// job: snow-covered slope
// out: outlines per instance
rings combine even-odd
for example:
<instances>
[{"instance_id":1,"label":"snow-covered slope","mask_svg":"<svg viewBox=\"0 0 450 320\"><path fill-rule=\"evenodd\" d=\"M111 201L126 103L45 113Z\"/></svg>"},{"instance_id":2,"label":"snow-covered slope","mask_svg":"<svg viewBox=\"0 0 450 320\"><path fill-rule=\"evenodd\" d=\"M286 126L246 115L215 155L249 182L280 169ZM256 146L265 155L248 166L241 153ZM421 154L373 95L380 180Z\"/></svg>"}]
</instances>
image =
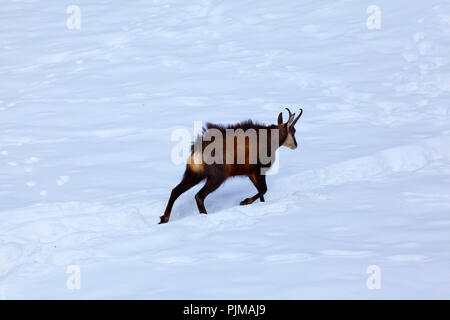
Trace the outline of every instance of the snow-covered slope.
<instances>
[{"instance_id":1,"label":"snow-covered slope","mask_svg":"<svg viewBox=\"0 0 450 320\"><path fill-rule=\"evenodd\" d=\"M370 1L177 0L73 1L81 10L81 29L69 29L66 25L68 3L59 1L2 0L0 15L0 292L1 298L289 298L450 298L450 3L444 0L416 1L376 1L381 13L381 29L369 29L366 25ZM230 123L250 118L272 124L284 106L305 108L297 129L298 150L280 149L280 170L268 178L267 202L241 207L238 202L256 192L249 180L234 179L206 198L207 215L199 215L193 198L200 185L181 196L174 207L170 224L156 225L172 189L178 183L185 168L171 162L171 134L179 127L192 131L195 120ZM381 289L369 290L367 267L376 266L381 273ZM81 289L70 290L67 286L71 264L80 267Z\"/></svg>"}]
</instances>

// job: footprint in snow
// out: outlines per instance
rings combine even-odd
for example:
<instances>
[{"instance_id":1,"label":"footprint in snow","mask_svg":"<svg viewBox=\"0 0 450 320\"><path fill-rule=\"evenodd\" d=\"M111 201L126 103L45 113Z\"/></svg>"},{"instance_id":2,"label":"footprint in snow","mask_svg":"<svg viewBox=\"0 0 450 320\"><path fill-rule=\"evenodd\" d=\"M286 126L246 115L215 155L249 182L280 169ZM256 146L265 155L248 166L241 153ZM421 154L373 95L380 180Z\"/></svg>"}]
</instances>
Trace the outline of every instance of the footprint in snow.
<instances>
[{"instance_id":1,"label":"footprint in snow","mask_svg":"<svg viewBox=\"0 0 450 320\"><path fill-rule=\"evenodd\" d=\"M31 157L29 158L24 160L23 162L26 164L32 164L36 163L40 161L40 159L36 157Z\"/></svg>"}]
</instances>

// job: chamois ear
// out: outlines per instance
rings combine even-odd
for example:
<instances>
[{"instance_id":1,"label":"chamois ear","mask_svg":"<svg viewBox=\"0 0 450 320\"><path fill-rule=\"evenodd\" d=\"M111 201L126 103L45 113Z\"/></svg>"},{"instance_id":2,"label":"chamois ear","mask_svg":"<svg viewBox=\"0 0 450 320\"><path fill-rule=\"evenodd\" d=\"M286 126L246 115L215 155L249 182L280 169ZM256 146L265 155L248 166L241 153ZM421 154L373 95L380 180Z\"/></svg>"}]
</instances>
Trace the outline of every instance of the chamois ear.
<instances>
[{"instance_id":1,"label":"chamois ear","mask_svg":"<svg viewBox=\"0 0 450 320\"><path fill-rule=\"evenodd\" d=\"M281 125L283 122L283 116L281 111L278 116L278 125Z\"/></svg>"}]
</instances>

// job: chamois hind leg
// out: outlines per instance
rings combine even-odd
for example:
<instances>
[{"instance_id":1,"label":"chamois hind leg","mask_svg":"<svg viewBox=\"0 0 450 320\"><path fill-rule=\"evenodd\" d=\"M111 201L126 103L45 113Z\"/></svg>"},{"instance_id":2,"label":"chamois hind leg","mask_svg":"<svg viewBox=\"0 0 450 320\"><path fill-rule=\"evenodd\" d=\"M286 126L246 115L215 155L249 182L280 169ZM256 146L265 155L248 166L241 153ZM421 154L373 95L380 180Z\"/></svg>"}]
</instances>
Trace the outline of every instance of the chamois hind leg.
<instances>
[{"instance_id":1,"label":"chamois hind leg","mask_svg":"<svg viewBox=\"0 0 450 320\"><path fill-rule=\"evenodd\" d=\"M169 222L169 220L173 205L176 200L180 195L199 183L205 178L203 175L194 172L187 168L184 174L182 181L172 190L170 198L168 202L163 216L160 217L160 224Z\"/></svg>"},{"instance_id":2,"label":"chamois hind leg","mask_svg":"<svg viewBox=\"0 0 450 320\"><path fill-rule=\"evenodd\" d=\"M204 205L204 201L207 196L218 188L225 180L225 178L221 176L214 176L216 177L209 176L205 184L195 196L195 197L200 214L208 214Z\"/></svg>"},{"instance_id":3,"label":"chamois hind leg","mask_svg":"<svg viewBox=\"0 0 450 320\"><path fill-rule=\"evenodd\" d=\"M258 198L260 198L261 203L262 202L266 201L264 199L264 194L266 193L267 189L266 180L266 176L264 175L250 175L249 177L259 192L251 198L247 198L240 202L240 205L247 205L252 203Z\"/></svg>"}]
</instances>

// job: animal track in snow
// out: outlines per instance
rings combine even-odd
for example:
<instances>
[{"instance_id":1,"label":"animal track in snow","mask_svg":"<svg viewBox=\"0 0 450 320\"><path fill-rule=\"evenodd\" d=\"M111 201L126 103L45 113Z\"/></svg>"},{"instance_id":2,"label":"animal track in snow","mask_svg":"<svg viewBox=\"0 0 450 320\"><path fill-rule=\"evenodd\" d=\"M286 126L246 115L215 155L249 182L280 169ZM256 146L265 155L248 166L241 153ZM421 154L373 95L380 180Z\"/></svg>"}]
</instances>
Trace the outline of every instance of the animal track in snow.
<instances>
[{"instance_id":1,"label":"animal track in snow","mask_svg":"<svg viewBox=\"0 0 450 320\"><path fill-rule=\"evenodd\" d=\"M395 255L388 257L388 259L393 261L400 262L418 262L423 261L427 259L428 258L422 255L407 254L403 254L401 255Z\"/></svg>"},{"instance_id":2,"label":"animal track in snow","mask_svg":"<svg viewBox=\"0 0 450 320\"><path fill-rule=\"evenodd\" d=\"M305 261L313 259L313 255L305 253L292 253L288 254L279 254L267 256L265 259L267 261L275 262L288 263L292 262Z\"/></svg>"},{"instance_id":3,"label":"animal track in snow","mask_svg":"<svg viewBox=\"0 0 450 320\"><path fill-rule=\"evenodd\" d=\"M322 250L320 253L327 256L340 257L358 257L367 256L371 254L369 251L359 251L339 250Z\"/></svg>"},{"instance_id":4,"label":"animal track in snow","mask_svg":"<svg viewBox=\"0 0 450 320\"><path fill-rule=\"evenodd\" d=\"M24 160L23 162L26 164L32 164L36 163L40 161L40 159L36 157L31 157L29 158Z\"/></svg>"},{"instance_id":5,"label":"animal track in snow","mask_svg":"<svg viewBox=\"0 0 450 320\"><path fill-rule=\"evenodd\" d=\"M156 262L166 264L189 264L194 262L195 260L189 257L178 256L175 256L171 257L165 257L156 259Z\"/></svg>"},{"instance_id":6,"label":"animal track in snow","mask_svg":"<svg viewBox=\"0 0 450 320\"><path fill-rule=\"evenodd\" d=\"M246 255L239 252L223 252L216 254L216 257L220 259L229 260L243 260L248 259L249 255Z\"/></svg>"}]
</instances>

